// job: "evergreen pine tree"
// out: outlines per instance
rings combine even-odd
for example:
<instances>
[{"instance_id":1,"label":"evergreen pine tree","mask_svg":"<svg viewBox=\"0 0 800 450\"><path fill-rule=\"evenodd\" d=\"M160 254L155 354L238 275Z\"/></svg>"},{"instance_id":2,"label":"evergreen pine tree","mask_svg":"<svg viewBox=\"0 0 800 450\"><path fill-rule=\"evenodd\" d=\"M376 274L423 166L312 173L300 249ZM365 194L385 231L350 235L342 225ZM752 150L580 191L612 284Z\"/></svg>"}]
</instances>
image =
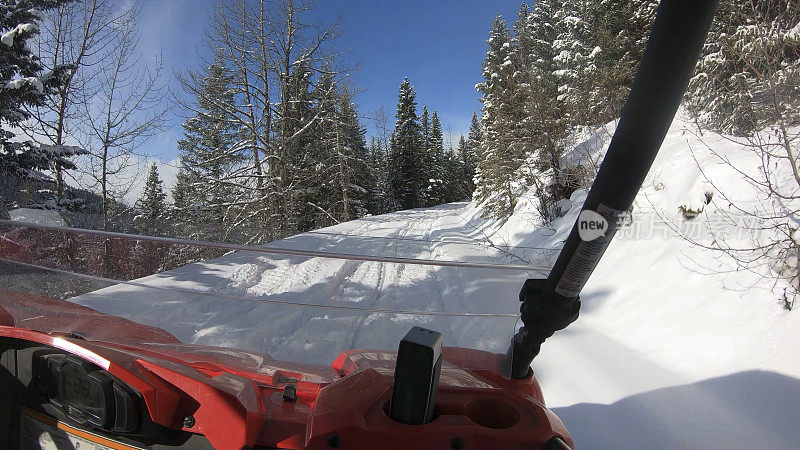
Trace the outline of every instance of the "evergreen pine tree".
<instances>
[{"instance_id":1,"label":"evergreen pine tree","mask_svg":"<svg viewBox=\"0 0 800 450\"><path fill-rule=\"evenodd\" d=\"M387 162L386 153L376 138L373 137L370 143L367 164L369 174L367 184L369 192L368 199L366 207L369 214L374 215L382 214L389 211L388 193L388 181Z\"/></svg>"},{"instance_id":2,"label":"evergreen pine tree","mask_svg":"<svg viewBox=\"0 0 800 450\"><path fill-rule=\"evenodd\" d=\"M234 219L237 215L237 165L243 161L242 149L236 146L236 128L228 115L233 111L234 95L231 88L232 78L227 72L219 55L216 60L208 67L206 75L198 79L196 115L183 124L184 138L178 141L182 174L176 187L181 197L174 207L179 208L190 205L197 215L186 218L193 222L191 229L198 230L200 239L221 240L235 238L239 230Z\"/></svg>"},{"instance_id":3,"label":"evergreen pine tree","mask_svg":"<svg viewBox=\"0 0 800 450\"><path fill-rule=\"evenodd\" d=\"M299 216L298 231L305 231L353 219L367 214L367 205L369 201L371 176L368 164L368 152L366 144L366 130L360 125L351 92L337 87L332 77L324 73L313 92L314 104L311 112L316 118L316 122L304 139L307 143L301 170L303 174L298 174L295 186L297 202L295 206L307 211Z\"/></svg>"},{"instance_id":4,"label":"evergreen pine tree","mask_svg":"<svg viewBox=\"0 0 800 450\"><path fill-rule=\"evenodd\" d=\"M423 105L422 110L420 117L420 126L422 139L421 140L421 145L423 149L427 151L431 146L431 130L430 115L426 105Z\"/></svg>"},{"instance_id":5,"label":"evergreen pine tree","mask_svg":"<svg viewBox=\"0 0 800 450\"><path fill-rule=\"evenodd\" d=\"M74 169L75 165L69 159L80 151L76 147L62 146L40 145L31 140L23 141L15 138L16 133L12 130L31 117L28 109L44 104L47 95L54 93L57 87L63 84L66 67L58 67L50 74L42 75L42 66L38 57L32 53L25 42L38 35L42 12L58 7L69 0L0 0L0 173L16 176L29 176L34 171L45 170L59 164L66 169Z\"/></svg>"},{"instance_id":6,"label":"evergreen pine tree","mask_svg":"<svg viewBox=\"0 0 800 450\"><path fill-rule=\"evenodd\" d=\"M517 65L516 69L521 69L516 77L524 77L517 81L521 84L525 84L524 75L525 69L530 66L534 58L538 57L535 51L536 42L533 34L530 29L530 22L531 12L529 6L523 2L518 9L517 18L513 27L513 46L512 50L514 63ZM540 7L541 0L535 3L535 7Z\"/></svg>"},{"instance_id":7,"label":"evergreen pine tree","mask_svg":"<svg viewBox=\"0 0 800 450\"><path fill-rule=\"evenodd\" d=\"M473 112L469 132L462 156L464 164L463 184L468 191L470 199L475 190L475 180L478 163L480 159L481 150L483 143L483 135L481 123L476 113Z\"/></svg>"},{"instance_id":8,"label":"evergreen pine tree","mask_svg":"<svg viewBox=\"0 0 800 450\"><path fill-rule=\"evenodd\" d=\"M537 135L553 131L542 128L542 123L551 120L557 120L564 106L563 102L558 102L559 86L559 79L557 72L555 47L558 36L558 29L555 24L558 4L551 0L540 0L526 20L526 26L520 31L531 43L528 50L532 53L529 57L530 63L525 73L528 85L529 99L527 107L528 116L539 115L528 121L537 128L533 133Z\"/></svg>"},{"instance_id":9,"label":"evergreen pine tree","mask_svg":"<svg viewBox=\"0 0 800 450\"><path fill-rule=\"evenodd\" d=\"M428 205L431 206L447 202L452 196L448 193L449 187L446 179L454 168L448 165L447 156L445 155L442 126L437 111L434 111L431 117L431 121L429 139L429 145L427 149L427 154L426 169L428 180L427 197Z\"/></svg>"},{"instance_id":10,"label":"evergreen pine tree","mask_svg":"<svg viewBox=\"0 0 800 450\"><path fill-rule=\"evenodd\" d=\"M514 147L514 138L508 131L514 127L515 110L513 106L511 86L514 82L514 71L511 59L511 36L505 21L498 16L493 23L488 42L488 49L483 65L483 76L485 81L476 86L482 94L484 132L477 171L476 199L484 204L484 215L504 218L511 214L515 206L518 193L514 185L516 181L513 173L520 167L519 152Z\"/></svg>"},{"instance_id":11,"label":"evergreen pine tree","mask_svg":"<svg viewBox=\"0 0 800 450\"><path fill-rule=\"evenodd\" d=\"M368 151L366 143L366 130L359 122L356 109L350 93L345 91L340 95L339 122L339 134L340 138L337 155L341 204L340 221L346 221L367 215L367 206L370 201L370 171L367 163L368 157Z\"/></svg>"},{"instance_id":12,"label":"evergreen pine tree","mask_svg":"<svg viewBox=\"0 0 800 450\"><path fill-rule=\"evenodd\" d=\"M331 220L318 202L318 198L325 198L329 195L320 191L334 188L331 184L319 184L319 178L315 173L335 145L337 126L336 105L337 99L333 75L324 70L320 81L312 88L312 70L306 63L300 62L289 75L283 102L275 108L282 113L276 117L276 126L280 143L276 157L271 160L275 167L269 169L273 173L272 182L276 184L273 191L276 197L272 208L282 213L279 222L279 236L283 237L316 228L316 223L322 221L329 225Z\"/></svg>"},{"instance_id":13,"label":"evergreen pine tree","mask_svg":"<svg viewBox=\"0 0 800 450\"><path fill-rule=\"evenodd\" d=\"M470 151L467 139L462 135L459 140L457 148L457 155L460 160L460 165L461 171L457 173L459 196L463 196L464 198L471 197L472 191L470 188L471 180L468 163L469 159L468 152Z\"/></svg>"},{"instance_id":14,"label":"evergreen pine tree","mask_svg":"<svg viewBox=\"0 0 800 450\"><path fill-rule=\"evenodd\" d=\"M591 42L585 43L583 47L592 47L592 61L596 68L588 82L588 87L585 93L589 107L589 122L594 123L604 123L619 117L638 68L659 1L655 0L631 0L622 2L614 0L602 0L591 3L585 10L583 20L589 23Z\"/></svg>"},{"instance_id":15,"label":"evergreen pine tree","mask_svg":"<svg viewBox=\"0 0 800 450\"><path fill-rule=\"evenodd\" d=\"M200 196L197 190L202 186L197 180L195 174L184 167L180 167L176 177L176 183L172 191L173 204L168 213L169 220L173 234L177 237L189 239L200 239L204 237L201 232L202 228L196 220L199 216Z\"/></svg>"},{"instance_id":16,"label":"evergreen pine tree","mask_svg":"<svg viewBox=\"0 0 800 450\"><path fill-rule=\"evenodd\" d=\"M389 181L393 199L398 208L403 209L415 208L420 206L420 159L423 142L421 126L416 111L416 95L413 87L406 77L399 89L395 129L391 138L391 147L389 157L390 172Z\"/></svg>"},{"instance_id":17,"label":"evergreen pine tree","mask_svg":"<svg viewBox=\"0 0 800 450\"><path fill-rule=\"evenodd\" d=\"M562 111L569 108L568 102L559 98L559 79L556 68L554 48L559 32L555 24L558 4L554 1L545 0L538 2L528 18L524 33L529 34L533 43L530 48L534 55L527 73L529 95L526 106L526 127L531 134L531 144L536 151L532 152L534 167L527 172L527 184L533 187L540 203L540 211L545 220L552 219L553 204L569 194L561 168L561 157L568 146L571 126L576 124L570 122Z\"/></svg>"},{"instance_id":18,"label":"evergreen pine tree","mask_svg":"<svg viewBox=\"0 0 800 450\"><path fill-rule=\"evenodd\" d=\"M431 182L434 176L433 167L432 139L431 132L431 120L429 112L426 105L423 105L420 117L421 139L421 144L415 159L415 165L417 168L417 184L419 187L419 206L429 206L435 204L435 200L432 197L434 194Z\"/></svg>"},{"instance_id":19,"label":"evergreen pine tree","mask_svg":"<svg viewBox=\"0 0 800 450\"><path fill-rule=\"evenodd\" d=\"M298 231L304 231L329 226L339 220L334 206L341 200L341 186L338 176L337 160L339 153L340 138L339 134L340 122L337 88L332 75L328 73L323 73L311 92L312 103L303 102L303 112L296 106L289 109L296 112L290 116L296 116L293 132L303 123L303 116L316 118L310 129L293 140L291 147L300 159L295 159L293 165L293 201L287 206L292 208L291 214L297 217L293 221ZM301 98L306 97L299 88L295 93Z\"/></svg>"},{"instance_id":20,"label":"evergreen pine tree","mask_svg":"<svg viewBox=\"0 0 800 450\"><path fill-rule=\"evenodd\" d=\"M532 15L527 5L523 3L518 12L518 16L514 26L514 36L508 60L503 64L511 69L506 71L511 80L507 88L504 103L503 114L508 125L507 135L510 154L510 158L521 163L530 155L539 150L537 146L537 132L532 125L533 118L528 110L531 104L536 103L532 96L538 96L539 92L533 92L532 68L535 64L540 63L539 59L549 55L540 55L536 53L536 47L542 44L537 41L538 37L532 27ZM513 171L517 167L510 166Z\"/></svg>"},{"instance_id":21,"label":"evergreen pine tree","mask_svg":"<svg viewBox=\"0 0 800 450\"><path fill-rule=\"evenodd\" d=\"M687 95L689 108L701 126L725 133L746 136L767 128L785 128L800 123L800 9L800 2L774 0L755 2L748 0L731 0L720 4L694 76L690 82Z\"/></svg>"},{"instance_id":22,"label":"evergreen pine tree","mask_svg":"<svg viewBox=\"0 0 800 450\"><path fill-rule=\"evenodd\" d=\"M142 234L149 235L157 235L163 232L164 224L166 217L166 206L165 201L166 197L156 164L152 164L149 170L143 193L134 206L138 213L134 220L138 229Z\"/></svg>"},{"instance_id":23,"label":"evergreen pine tree","mask_svg":"<svg viewBox=\"0 0 800 450\"><path fill-rule=\"evenodd\" d=\"M163 231L174 237L186 239L201 240L209 239L208 223L199 219L205 216L204 197L200 194L203 184L199 182L196 173L181 167L177 174L176 183L172 190L172 204L166 211L167 225ZM163 271L168 267L174 267L197 261L216 257L220 255L219 250L194 246L172 246L166 249L162 247L155 247L150 243L144 243L138 247L142 261L149 261L153 259L153 252L165 258L164 268L159 269ZM155 273L160 270L153 269L149 273Z\"/></svg>"},{"instance_id":24,"label":"evergreen pine tree","mask_svg":"<svg viewBox=\"0 0 800 450\"><path fill-rule=\"evenodd\" d=\"M537 34L545 33L553 36L543 41L552 43L548 49L539 45L534 46L535 61L555 62L553 70L559 82L558 99L562 102L566 118L575 125L604 123L619 117L640 61L658 4L658 0L632 0L623 2L612 0L541 0L536 3L532 20ZM541 44L543 40L535 39L532 41ZM553 59L547 58L553 50ZM547 30L540 30L545 23Z\"/></svg>"},{"instance_id":25,"label":"evergreen pine tree","mask_svg":"<svg viewBox=\"0 0 800 450\"><path fill-rule=\"evenodd\" d=\"M561 158L570 143L571 132L575 126L602 123L617 117L625 100L645 44L657 2L653 0L632 0L628 2L581 0L538 0L531 9L524 3L520 6L512 34L499 16L493 23L483 67L484 81L476 86L482 95L482 128L474 117L469 139L459 148L469 157L469 149L477 148L477 168L474 176L476 200L483 203L485 215L503 219L513 212L518 197L528 186L535 189L540 202L540 210L545 220L551 219L554 203L569 194L583 180L575 180L561 169ZM468 160L462 157L466 177L471 168Z\"/></svg>"},{"instance_id":26,"label":"evergreen pine tree","mask_svg":"<svg viewBox=\"0 0 800 450\"><path fill-rule=\"evenodd\" d=\"M440 203L449 203L468 199L471 193L467 192L463 183L462 175L464 171L464 164L460 152L456 149L444 149L442 160L442 187L440 197ZM462 135L462 143L466 143Z\"/></svg>"},{"instance_id":27,"label":"evergreen pine tree","mask_svg":"<svg viewBox=\"0 0 800 450\"><path fill-rule=\"evenodd\" d=\"M552 24L558 26L557 36L553 43L555 71L558 81L558 99L563 105L563 112L566 118L573 124L582 124L590 122L592 118L590 113L591 99L590 93L591 85L591 80L596 74L597 70L596 59L599 55L600 49L595 45L590 23L588 19L592 13L593 0L560 0L560 4L554 3Z\"/></svg>"}]
</instances>

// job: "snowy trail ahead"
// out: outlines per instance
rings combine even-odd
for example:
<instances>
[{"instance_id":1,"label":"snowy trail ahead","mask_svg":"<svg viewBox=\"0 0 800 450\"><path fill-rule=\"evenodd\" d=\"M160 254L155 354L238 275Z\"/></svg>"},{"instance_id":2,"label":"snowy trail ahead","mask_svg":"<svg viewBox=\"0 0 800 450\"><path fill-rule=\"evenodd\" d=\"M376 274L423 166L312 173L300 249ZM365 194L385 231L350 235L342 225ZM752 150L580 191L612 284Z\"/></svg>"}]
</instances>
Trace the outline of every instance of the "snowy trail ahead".
<instances>
[{"instance_id":1,"label":"snowy trail ahead","mask_svg":"<svg viewBox=\"0 0 800 450\"><path fill-rule=\"evenodd\" d=\"M278 257L239 251L208 262L197 263L140 280L153 286L189 288L211 295L195 295L119 285L71 299L101 311L165 329L184 342L241 348L269 354L278 359L329 364L339 352L353 348L393 349L411 325L421 325L444 333L445 344L505 352L516 321L513 317L464 317L362 312L329 308L288 306L262 303L258 299L293 301L311 305L463 313L518 313L517 295L524 280L534 273L349 261L301 257ZM800 448L800 380L777 372L751 370L751 366L734 364L721 371L679 370L654 353L620 339L628 330L609 331L609 324L599 327L589 302L582 319L549 340L533 365L548 402L566 424L580 448ZM548 264L556 252L529 248L490 247L486 240L487 226L472 206L462 203L366 218L279 241L276 246L360 254L474 262ZM688 364L704 365L702 358L692 361L693 348L685 348ZM590 295L587 301L596 303L603 292Z\"/></svg>"},{"instance_id":2,"label":"snowy trail ahead","mask_svg":"<svg viewBox=\"0 0 800 450\"><path fill-rule=\"evenodd\" d=\"M139 280L153 287L192 289L209 295L196 295L173 291L150 291L146 288L122 285L76 297L75 301L100 310L166 329L184 342L235 347L271 354L274 358L328 364L341 352L353 348L395 349L399 341L412 325L420 324L445 332L447 345L483 348L500 352L505 350L516 320L518 284L532 274L517 270L470 269L290 256L277 256L251 252L237 252L216 259L190 265ZM337 252L350 254L493 263L521 263L509 250L487 248L463 231L474 217L464 217L466 204L454 204L431 209L401 212L353 221L313 233L298 235L269 245L276 247ZM460 317L438 313L505 314L499 317ZM373 310L429 312L433 315L400 314ZM262 301L298 302L310 307L278 305Z\"/></svg>"}]
</instances>

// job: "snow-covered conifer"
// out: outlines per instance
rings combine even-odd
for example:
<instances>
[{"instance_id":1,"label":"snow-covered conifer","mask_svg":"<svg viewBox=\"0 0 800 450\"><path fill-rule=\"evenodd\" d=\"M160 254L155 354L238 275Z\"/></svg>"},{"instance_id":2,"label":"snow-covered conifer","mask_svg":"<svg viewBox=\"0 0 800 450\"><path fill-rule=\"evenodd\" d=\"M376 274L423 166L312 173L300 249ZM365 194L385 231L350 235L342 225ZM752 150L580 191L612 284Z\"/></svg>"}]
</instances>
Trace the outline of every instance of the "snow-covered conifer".
<instances>
[{"instance_id":1,"label":"snow-covered conifer","mask_svg":"<svg viewBox=\"0 0 800 450\"><path fill-rule=\"evenodd\" d=\"M557 26L558 32L553 44L555 67L554 72L558 80L558 99L564 106L564 115L573 123L585 123L591 119L587 116L591 106L590 89L590 81L597 72L596 59L599 55L593 37L588 19L591 15L593 0L562 0L560 5L555 4L553 18L550 24Z\"/></svg>"},{"instance_id":2,"label":"snow-covered conifer","mask_svg":"<svg viewBox=\"0 0 800 450\"><path fill-rule=\"evenodd\" d=\"M443 132L441 123L437 111L434 111L431 117L428 145L426 149L425 167L425 173L427 177L427 185L425 194L426 204L431 206L447 202L450 187L446 185L446 180L450 175L451 168L447 167L443 138Z\"/></svg>"},{"instance_id":3,"label":"snow-covered conifer","mask_svg":"<svg viewBox=\"0 0 800 450\"><path fill-rule=\"evenodd\" d=\"M166 217L166 205L165 201L166 197L156 164L154 162L150 167L142 196L137 201L134 207L139 214L134 219L138 229L142 234L149 235L153 235L160 234L163 230Z\"/></svg>"},{"instance_id":4,"label":"snow-covered conifer","mask_svg":"<svg viewBox=\"0 0 800 450\"><path fill-rule=\"evenodd\" d=\"M463 154L465 170L464 179L465 186L469 186L470 198L475 190L475 180L476 172L481 153L481 149L483 144L483 132L481 123L476 113L473 112L470 125L469 132L467 138L467 145Z\"/></svg>"},{"instance_id":5,"label":"snow-covered conifer","mask_svg":"<svg viewBox=\"0 0 800 450\"><path fill-rule=\"evenodd\" d=\"M19 139L14 129L31 116L27 109L42 105L48 95L53 93L64 82L63 75L68 67L62 66L55 67L51 72L43 74L41 60L28 48L27 41L38 34L43 11L55 8L67 2L63 0L0 0L0 171L6 175L23 176L31 175L32 171L46 170L56 165L67 168L76 168L70 159L79 150L74 147L50 145L40 145L32 140Z\"/></svg>"},{"instance_id":6,"label":"snow-covered conifer","mask_svg":"<svg viewBox=\"0 0 800 450\"><path fill-rule=\"evenodd\" d=\"M466 138L462 135L459 140L457 148L457 156L460 161L459 168L461 170L454 175L458 180L458 190L459 196L465 199L471 199L474 188L474 184L473 180L474 174L474 159L471 155L471 150L470 145Z\"/></svg>"},{"instance_id":7,"label":"snow-covered conifer","mask_svg":"<svg viewBox=\"0 0 800 450\"><path fill-rule=\"evenodd\" d=\"M196 97L193 117L183 124L184 138L178 141L182 174L175 189L180 188L180 200L176 197L175 208L192 208L194 215L186 216L186 220L193 222L189 228L200 229L198 239L223 240L235 234L237 222L231 219L237 216L237 167L243 160L242 149L235 145L237 128L230 119L230 113L233 109L234 92L231 88L232 78L225 66L219 55L202 76L193 76L194 85L192 91Z\"/></svg>"},{"instance_id":8,"label":"snow-covered conifer","mask_svg":"<svg viewBox=\"0 0 800 450\"><path fill-rule=\"evenodd\" d=\"M408 209L420 206L420 173L419 158L423 143L421 126L416 111L416 95L413 87L406 77L399 88L395 128L392 135L389 159L390 170L389 175L390 188L395 202L400 209Z\"/></svg>"},{"instance_id":9,"label":"snow-covered conifer","mask_svg":"<svg viewBox=\"0 0 800 450\"><path fill-rule=\"evenodd\" d=\"M484 133L476 177L477 183L475 195L477 200L484 203L485 216L506 217L514 210L518 193L514 186L514 172L521 163L513 145L513 139L508 130L513 128L514 115L509 112L514 111L511 87L514 82L514 68L511 59L512 45L510 33L505 21L498 16L494 20L488 41L488 48L483 65L483 81L476 86L482 95L483 109L482 107Z\"/></svg>"},{"instance_id":10,"label":"snow-covered conifer","mask_svg":"<svg viewBox=\"0 0 800 450\"><path fill-rule=\"evenodd\" d=\"M346 221L367 215L367 206L369 202L370 188L370 172L367 164L368 154L366 142L366 130L359 122L356 109L352 99L352 94L344 90L339 94L338 123L338 140L336 148L335 168L337 193L336 198L336 207L332 210L338 221Z\"/></svg>"},{"instance_id":11,"label":"snow-covered conifer","mask_svg":"<svg viewBox=\"0 0 800 450\"><path fill-rule=\"evenodd\" d=\"M687 95L689 109L697 118L700 125L718 131L740 135L748 135L769 127L785 127L800 123L800 3L793 1L774 1L753 2L749 0L734 0L727 2L721 2Z\"/></svg>"},{"instance_id":12,"label":"snow-covered conifer","mask_svg":"<svg viewBox=\"0 0 800 450\"><path fill-rule=\"evenodd\" d=\"M378 139L373 137L369 146L369 153L367 161L367 165L369 172L367 184L369 193L367 199L367 213L374 215L382 214L389 211L388 186L388 171L386 153Z\"/></svg>"},{"instance_id":13,"label":"snow-covered conifer","mask_svg":"<svg viewBox=\"0 0 800 450\"><path fill-rule=\"evenodd\" d=\"M589 84L586 92L589 108L587 123L602 124L619 117L627 97L641 59L658 4L658 0L631 0L627 1L601 0L594 3L582 11L587 15L583 18L589 23L591 40L586 46L592 48L590 55L595 69L590 75Z\"/></svg>"}]
</instances>

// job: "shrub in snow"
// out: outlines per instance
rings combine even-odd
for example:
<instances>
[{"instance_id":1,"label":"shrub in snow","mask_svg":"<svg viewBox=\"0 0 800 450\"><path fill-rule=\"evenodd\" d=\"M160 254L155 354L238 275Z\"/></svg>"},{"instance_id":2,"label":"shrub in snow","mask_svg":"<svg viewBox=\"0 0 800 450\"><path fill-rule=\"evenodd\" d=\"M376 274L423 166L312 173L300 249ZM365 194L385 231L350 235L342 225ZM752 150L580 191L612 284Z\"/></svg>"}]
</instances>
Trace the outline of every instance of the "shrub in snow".
<instances>
[{"instance_id":1,"label":"shrub in snow","mask_svg":"<svg viewBox=\"0 0 800 450\"><path fill-rule=\"evenodd\" d=\"M793 298L797 293L800 266L796 262L800 242L796 233L800 207L797 196L800 185L800 165L798 159L800 142L800 46L795 31L800 23L800 3L793 1L767 1L734 0L721 2L695 75L690 82L686 105L700 127L733 135L725 138L739 146L736 153L723 153L710 146L716 164L726 167L737 173L739 183L756 191L758 200L737 198L734 191L718 193L728 205L728 215L742 216L748 220L759 236L745 243L730 243L723 239L715 239L711 246L732 256L743 269L760 271L765 267L772 268L767 277L785 281L791 284L787 295Z\"/></svg>"},{"instance_id":2,"label":"shrub in snow","mask_svg":"<svg viewBox=\"0 0 800 450\"><path fill-rule=\"evenodd\" d=\"M685 220L692 220L701 214L704 210L706 205L710 204L713 198L713 192L709 191L705 191L702 195L692 195L689 200L678 206L678 208Z\"/></svg>"}]
</instances>

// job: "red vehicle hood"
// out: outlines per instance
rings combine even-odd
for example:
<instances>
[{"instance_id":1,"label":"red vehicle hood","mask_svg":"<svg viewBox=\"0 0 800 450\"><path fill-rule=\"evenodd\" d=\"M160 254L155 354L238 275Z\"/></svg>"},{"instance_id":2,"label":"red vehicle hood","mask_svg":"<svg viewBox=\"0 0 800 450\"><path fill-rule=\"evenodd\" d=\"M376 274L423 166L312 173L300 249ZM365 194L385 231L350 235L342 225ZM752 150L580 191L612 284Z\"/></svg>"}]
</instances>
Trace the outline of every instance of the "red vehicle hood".
<instances>
[{"instance_id":1,"label":"red vehicle hood","mask_svg":"<svg viewBox=\"0 0 800 450\"><path fill-rule=\"evenodd\" d=\"M233 349L184 344L164 330L143 325L62 300L0 289L0 337L29 341L60 348L99 365L141 393L152 420L161 425L203 435L217 448L241 449L245 445L259 445L283 448L327 448L332 435L349 448L369 448L379 441L384 448L450 448L456 438L468 448L541 448L553 435L573 444L561 421L544 406L541 390L534 376L524 380L508 380L498 374L502 355L460 348L444 348L437 407L438 418L422 427L396 423L387 416L397 353L357 349L343 353L329 366L276 361L267 355ZM296 386L297 401L286 401L283 396L286 385ZM188 416L195 418L193 427L185 428L183 419Z\"/></svg>"}]
</instances>

